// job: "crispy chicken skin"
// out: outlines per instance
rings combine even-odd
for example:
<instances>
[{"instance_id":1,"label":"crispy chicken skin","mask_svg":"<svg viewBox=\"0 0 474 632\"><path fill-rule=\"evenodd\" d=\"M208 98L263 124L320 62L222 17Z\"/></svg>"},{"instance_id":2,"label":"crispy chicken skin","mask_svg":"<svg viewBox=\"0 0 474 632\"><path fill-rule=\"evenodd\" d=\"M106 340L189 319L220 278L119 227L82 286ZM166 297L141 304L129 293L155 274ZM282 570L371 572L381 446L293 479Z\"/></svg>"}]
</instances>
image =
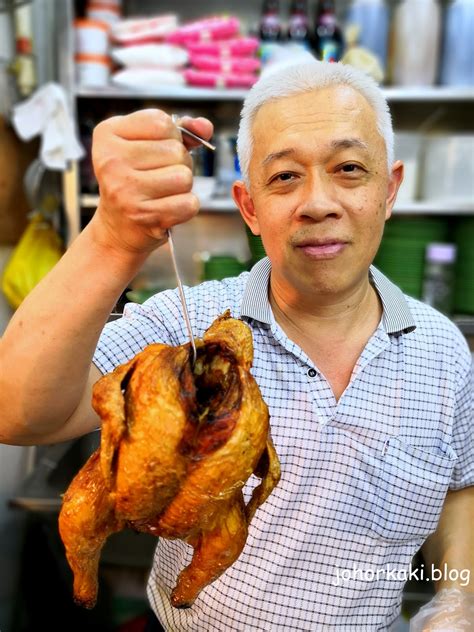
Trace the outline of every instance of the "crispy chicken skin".
<instances>
[{"instance_id":1,"label":"crispy chicken skin","mask_svg":"<svg viewBox=\"0 0 474 632\"><path fill-rule=\"evenodd\" d=\"M59 527L69 564L74 574L74 600L85 607L94 607L97 595L97 574L101 549L109 535L126 527L171 539L181 538L195 549L191 563L180 574L170 598L174 607L189 607L204 587L216 579L238 558L246 542L248 526L257 508L265 501L279 480L280 466L270 435L268 409L250 372L253 356L251 331L242 321L234 319L227 312L216 320L197 343L198 357L193 368L189 343L176 347L160 344L151 344L131 360L100 379L94 386L92 404L102 421L101 445L76 476L65 494L59 518ZM241 489L252 473L262 479L246 507Z\"/></svg>"}]
</instances>

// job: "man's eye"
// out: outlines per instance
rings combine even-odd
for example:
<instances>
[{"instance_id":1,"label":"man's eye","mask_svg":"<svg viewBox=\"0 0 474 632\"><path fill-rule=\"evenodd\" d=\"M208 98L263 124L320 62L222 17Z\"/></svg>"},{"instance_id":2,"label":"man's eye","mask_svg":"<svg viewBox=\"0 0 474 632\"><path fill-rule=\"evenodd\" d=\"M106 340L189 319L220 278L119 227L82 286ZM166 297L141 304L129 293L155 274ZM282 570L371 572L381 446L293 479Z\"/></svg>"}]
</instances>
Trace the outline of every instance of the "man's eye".
<instances>
[{"instance_id":1,"label":"man's eye","mask_svg":"<svg viewBox=\"0 0 474 632\"><path fill-rule=\"evenodd\" d=\"M290 181L294 177L292 173L288 172L284 172L274 176L271 180L271 182L286 182Z\"/></svg>"},{"instance_id":2,"label":"man's eye","mask_svg":"<svg viewBox=\"0 0 474 632\"><path fill-rule=\"evenodd\" d=\"M363 171L361 167L359 165L352 163L341 166L341 170L345 173L355 173Z\"/></svg>"}]
</instances>

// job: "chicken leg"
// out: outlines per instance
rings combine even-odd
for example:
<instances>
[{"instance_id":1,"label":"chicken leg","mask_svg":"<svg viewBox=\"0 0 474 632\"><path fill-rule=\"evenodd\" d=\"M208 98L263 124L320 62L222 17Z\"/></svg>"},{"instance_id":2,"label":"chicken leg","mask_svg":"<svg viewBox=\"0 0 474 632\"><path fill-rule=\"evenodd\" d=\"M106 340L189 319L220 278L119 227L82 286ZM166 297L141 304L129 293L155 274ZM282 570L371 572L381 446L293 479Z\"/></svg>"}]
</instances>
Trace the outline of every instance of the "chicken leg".
<instances>
[{"instance_id":1,"label":"chicken leg","mask_svg":"<svg viewBox=\"0 0 474 632\"><path fill-rule=\"evenodd\" d=\"M191 563L180 573L176 586L172 591L171 602L174 607L181 608L187 608L191 606L201 590L216 579L228 568L233 564L243 550L247 537L247 524L242 492L219 514L219 521L213 530L201 532L197 537L188 539L189 543L193 545L194 553Z\"/></svg>"}]
</instances>

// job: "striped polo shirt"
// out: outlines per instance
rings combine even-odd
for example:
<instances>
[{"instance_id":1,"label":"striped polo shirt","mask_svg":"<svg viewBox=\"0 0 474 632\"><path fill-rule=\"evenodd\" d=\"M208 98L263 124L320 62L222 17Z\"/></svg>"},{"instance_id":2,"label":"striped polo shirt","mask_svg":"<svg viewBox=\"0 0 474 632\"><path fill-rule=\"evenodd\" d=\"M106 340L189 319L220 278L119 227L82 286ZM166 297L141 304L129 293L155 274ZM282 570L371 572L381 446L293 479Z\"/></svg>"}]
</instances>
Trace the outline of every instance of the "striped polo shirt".
<instances>
[{"instance_id":1,"label":"striped polo shirt","mask_svg":"<svg viewBox=\"0 0 474 632\"><path fill-rule=\"evenodd\" d=\"M412 558L429 534L435 530L448 489L458 489L474 484L473 392L471 355L462 334L446 317L415 299L406 296L373 266L368 274L383 304L383 316L356 363L348 387L337 402L324 375L299 346L290 340L276 321L267 297L271 266L268 259L263 259L249 272L221 281L211 281L185 290L194 333L200 337L218 315L227 310L250 325L254 342L253 374L269 407L273 440L281 462L281 482L253 518L245 548L236 562L218 579L203 590L193 606L185 611L172 608L169 598L180 570L191 561L192 549L183 542L159 539L148 584L149 601L166 630L183 632L324 631L351 632L388 630L399 614L403 588ZM177 346L188 341L178 293L171 290L157 294L142 305L127 304L122 318L105 326L93 361L104 374L128 360L147 345L158 341ZM251 476L243 492L247 499L258 480Z\"/></svg>"}]
</instances>

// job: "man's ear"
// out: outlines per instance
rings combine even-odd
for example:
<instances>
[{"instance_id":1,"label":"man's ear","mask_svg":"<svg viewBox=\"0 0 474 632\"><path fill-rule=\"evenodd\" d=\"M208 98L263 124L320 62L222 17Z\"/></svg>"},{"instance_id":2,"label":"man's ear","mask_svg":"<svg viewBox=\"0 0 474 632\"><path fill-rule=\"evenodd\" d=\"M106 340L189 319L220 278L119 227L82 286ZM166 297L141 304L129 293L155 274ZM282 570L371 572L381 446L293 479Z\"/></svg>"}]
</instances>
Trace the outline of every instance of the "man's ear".
<instances>
[{"instance_id":1,"label":"man's ear","mask_svg":"<svg viewBox=\"0 0 474 632\"><path fill-rule=\"evenodd\" d=\"M399 188L403 180L404 172L404 164L399 160L393 164L389 177L389 182L387 190L386 207L386 219L389 219L392 213L393 208Z\"/></svg>"},{"instance_id":2,"label":"man's ear","mask_svg":"<svg viewBox=\"0 0 474 632\"><path fill-rule=\"evenodd\" d=\"M244 182L240 180L234 182L232 189L232 196L234 201L238 207L245 222L254 235L260 235L259 227L252 199L248 190Z\"/></svg>"}]
</instances>

